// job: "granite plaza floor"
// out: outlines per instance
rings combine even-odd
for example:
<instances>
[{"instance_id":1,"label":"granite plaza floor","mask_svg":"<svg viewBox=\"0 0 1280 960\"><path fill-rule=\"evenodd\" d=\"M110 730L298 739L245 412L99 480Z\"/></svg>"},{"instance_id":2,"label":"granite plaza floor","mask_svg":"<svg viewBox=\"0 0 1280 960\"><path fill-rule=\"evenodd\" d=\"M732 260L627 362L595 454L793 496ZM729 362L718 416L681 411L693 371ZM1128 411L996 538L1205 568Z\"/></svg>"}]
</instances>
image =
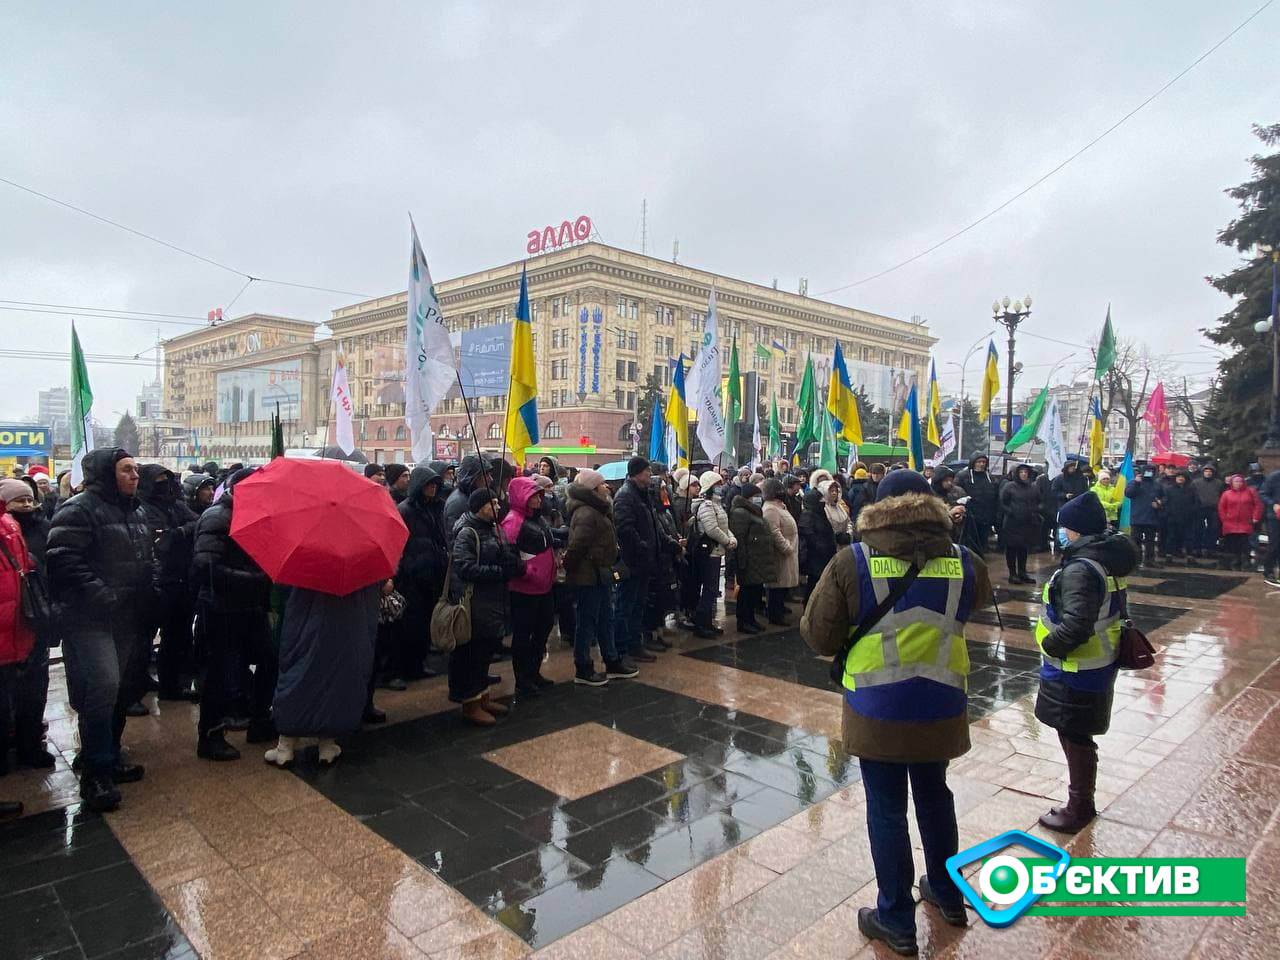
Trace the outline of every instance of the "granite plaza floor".
<instances>
[{"instance_id":1,"label":"granite plaza floor","mask_svg":"<svg viewBox=\"0 0 1280 960\"><path fill-rule=\"evenodd\" d=\"M321 770L311 758L289 773L268 767L254 746L235 764L210 764L194 758L194 710L168 704L129 724L125 742L148 776L125 788L122 809L103 818L81 810L69 761L76 743L59 670L47 716L59 766L46 776L18 770L0 779L0 797L25 801L28 815L0 826L0 958L519 958L833 958L891 956L856 932L856 909L875 900L858 765L839 748L840 697L792 628L766 634L701 641L676 632L677 647L632 680L597 689L573 686L569 651L555 640L547 674L560 683L539 697L515 701L511 716L489 731L465 727L448 707L441 678L377 697L392 721L351 738L337 766ZM950 767L963 847L1016 827L1064 844L1074 856L1248 856L1247 917L1029 917L1004 930L947 927L930 908L919 907L921 955L957 957L1275 957L1280 936L1280 648L1274 613L1278 595L1254 576L1158 567L1131 579L1131 611L1160 647L1155 669L1119 677L1112 731L1101 740L1100 819L1070 842L1039 828L1036 816L1065 794L1065 767L1055 735L1033 719L1037 659L1027 627L1035 611L1034 590L1002 585L1000 615L984 610L969 628L973 750ZM497 667L509 692L510 666Z\"/></svg>"}]
</instances>

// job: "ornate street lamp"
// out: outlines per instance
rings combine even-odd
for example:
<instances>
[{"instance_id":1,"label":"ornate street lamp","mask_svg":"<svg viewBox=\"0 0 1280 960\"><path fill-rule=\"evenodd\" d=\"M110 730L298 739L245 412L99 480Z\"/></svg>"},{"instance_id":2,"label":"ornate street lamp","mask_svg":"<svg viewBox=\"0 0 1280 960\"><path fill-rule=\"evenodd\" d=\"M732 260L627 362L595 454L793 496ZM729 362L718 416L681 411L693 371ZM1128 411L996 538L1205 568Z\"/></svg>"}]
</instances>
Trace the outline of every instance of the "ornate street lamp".
<instances>
[{"instance_id":1,"label":"ornate street lamp","mask_svg":"<svg viewBox=\"0 0 1280 960\"><path fill-rule=\"evenodd\" d=\"M1011 302L1009 297L1005 296L1002 300L994 301L992 307L994 320L1008 329L1006 403L1005 450L1013 433L1013 404L1015 375L1021 366L1015 367L1015 346L1016 330L1031 314L1031 298L1028 294L1023 300Z\"/></svg>"}]
</instances>

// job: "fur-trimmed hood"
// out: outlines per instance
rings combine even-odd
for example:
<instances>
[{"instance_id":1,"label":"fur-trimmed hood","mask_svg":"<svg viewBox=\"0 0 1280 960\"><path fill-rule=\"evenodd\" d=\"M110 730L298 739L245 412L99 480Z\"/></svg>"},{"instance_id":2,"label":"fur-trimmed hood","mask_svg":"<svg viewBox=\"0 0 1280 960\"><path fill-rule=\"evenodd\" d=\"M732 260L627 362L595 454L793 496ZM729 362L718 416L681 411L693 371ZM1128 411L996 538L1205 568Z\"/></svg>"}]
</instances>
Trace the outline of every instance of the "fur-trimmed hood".
<instances>
[{"instance_id":1,"label":"fur-trimmed hood","mask_svg":"<svg viewBox=\"0 0 1280 960\"><path fill-rule=\"evenodd\" d=\"M923 566L928 560L951 553L951 521L946 503L933 494L909 493L865 506L859 513L857 525L862 540L875 551L905 560L913 560L917 566Z\"/></svg>"}]
</instances>

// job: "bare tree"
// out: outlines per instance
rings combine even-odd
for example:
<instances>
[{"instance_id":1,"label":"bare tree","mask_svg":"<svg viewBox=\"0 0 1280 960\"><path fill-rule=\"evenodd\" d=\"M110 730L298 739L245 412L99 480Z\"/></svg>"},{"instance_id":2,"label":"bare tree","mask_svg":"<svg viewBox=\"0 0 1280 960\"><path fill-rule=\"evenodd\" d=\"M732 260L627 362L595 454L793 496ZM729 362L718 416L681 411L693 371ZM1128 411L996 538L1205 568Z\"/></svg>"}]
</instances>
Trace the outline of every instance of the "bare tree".
<instances>
[{"instance_id":1,"label":"bare tree","mask_svg":"<svg viewBox=\"0 0 1280 960\"><path fill-rule=\"evenodd\" d=\"M1117 339L1116 358L1110 370L1104 375L1100 397L1100 408L1104 429L1114 412L1126 428L1126 452L1134 453L1136 449L1138 425L1142 420L1150 394L1155 385L1171 373L1173 367L1165 360L1152 356L1146 345L1131 340Z\"/></svg>"},{"instance_id":2,"label":"bare tree","mask_svg":"<svg viewBox=\"0 0 1280 960\"><path fill-rule=\"evenodd\" d=\"M1212 405L1218 386L1218 377L1212 378L1209 383L1207 397L1201 412L1197 413L1188 389L1186 376L1181 378L1181 391L1170 394L1166 391L1166 395L1173 404L1175 409L1185 417L1195 436L1194 444L1197 454L1201 456L1206 454L1212 427L1212 420L1208 412Z\"/></svg>"}]
</instances>

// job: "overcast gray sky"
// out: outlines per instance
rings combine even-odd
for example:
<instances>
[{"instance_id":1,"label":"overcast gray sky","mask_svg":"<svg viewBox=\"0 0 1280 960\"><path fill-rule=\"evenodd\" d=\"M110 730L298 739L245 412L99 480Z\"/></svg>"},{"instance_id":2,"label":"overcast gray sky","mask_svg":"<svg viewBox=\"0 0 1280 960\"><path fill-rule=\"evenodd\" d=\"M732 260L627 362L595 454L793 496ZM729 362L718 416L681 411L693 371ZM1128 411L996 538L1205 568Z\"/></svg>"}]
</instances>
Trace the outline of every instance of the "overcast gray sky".
<instances>
[{"instance_id":1,"label":"overcast gray sky","mask_svg":"<svg viewBox=\"0 0 1280 960\"><path fill-rule=\"evenodd\" d=\"M0 6L0 174L252 274L376 295L404 289L408 210L412 210L437 279L520 258L528 230L587 212L606 243L638 249L641 199L648 198L650 250L666 256L678 235L683 263L790 289L807 276L811 295L838 287L913 255L1000 203L1126 113L1250 14L1262 1L1049 2L713 3L402 3L34 4L11 1ZM1275 122L1275 39L1280 30L1277 4L1135 118L1045 184L968 234L910 266L830 298L885 314L929 320L944 386L958 386L952 362L989 328L992 298L1033 294L1036 309L1025 331L1079 344L1096 336L1109 301L1118 332L1170 353L1189 377L1205 377L1213 357L1197 332L1229 306L1202 278L1237 262L1214 238L1236 209L1222 190L1247 178L1246 158L1258 149L1249 124ZM232 299L243 280L0 183L0 299L199 315ZM35 414L37 389L68 382L68 361L1 359L0 419ZM231 312L266 311L321 321L350 297L254 283ZM0 310L4 347L66 351L71 317ZM85 318L76 320L87 353L133 355L155 340L156 324ZM146 368L90 362L98 418L112 423L150 373ZM1038 378L1073 348L1026 336L1018 350Z\"/></svg>"}]
</instances>

